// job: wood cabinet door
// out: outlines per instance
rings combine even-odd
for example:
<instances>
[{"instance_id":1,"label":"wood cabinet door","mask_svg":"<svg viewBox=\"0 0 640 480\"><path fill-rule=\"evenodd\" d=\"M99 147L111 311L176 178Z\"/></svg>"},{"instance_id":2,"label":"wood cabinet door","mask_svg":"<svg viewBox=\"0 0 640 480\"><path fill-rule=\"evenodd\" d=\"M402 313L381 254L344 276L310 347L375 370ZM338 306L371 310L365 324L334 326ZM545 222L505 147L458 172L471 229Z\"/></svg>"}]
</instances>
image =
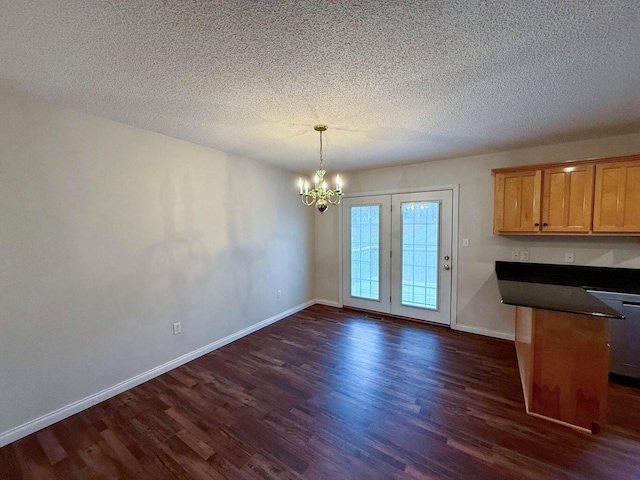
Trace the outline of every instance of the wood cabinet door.
<instances>
[{"instance_id":1,"label":"wood cabinet door","mask_svg":"<svg viewBox=\"0 0 640 480\"><path fill-rule=\"evenodd\" d=\"M508 173L498 173L495 177L494 218L494 234L511 232L534 233L539 232L540 216L541 183L542 175L541 169Z\"/></svg>"},{"instance_id":2,"label":"wood cabinet door","mask_svg":"<svg viewBox=\"0 0 640 480\"><path fill-rule=\"evenodd\" d=\"M593 229L594 233L640 233L640 160L606 163L596 165L594 210Z\"/></svg>"},{"instance_id":3,"label":"wood cabinet door","mask_svg":"<svg viewBox=\"0 0 640 480\"><path fill-rule=\"evenodd\" d=\"M582 165L578 166L558 167L545 169L543 173L542 223L542 232L561 232L588 233L591 228L593 197L594 165Z\"/></svg>"}]
</instances>

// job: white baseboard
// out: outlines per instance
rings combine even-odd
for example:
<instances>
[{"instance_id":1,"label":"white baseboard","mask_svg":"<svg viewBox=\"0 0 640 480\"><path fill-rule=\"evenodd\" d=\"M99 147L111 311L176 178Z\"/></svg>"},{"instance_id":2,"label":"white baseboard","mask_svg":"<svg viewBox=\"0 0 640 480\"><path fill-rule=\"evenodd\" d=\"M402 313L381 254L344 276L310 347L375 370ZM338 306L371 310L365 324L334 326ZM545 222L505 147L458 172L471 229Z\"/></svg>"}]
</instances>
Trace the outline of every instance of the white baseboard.
<instances>
[{"instance_id":1,"label":"white baseboard","mask_svg":"<svg viewBox=\"0 0 640 480\"><path fill-rule=\"evenodd\" d=\"M318 304L332 307L341 308L343 307L343 305L336 301L329 300L325 299L315 299L315 304Z\"/></svg>"},{"instance_id":2,"label":"white baseboard","mask_svg":"<svg viewBox=\"0 0 640 480\"><path fill-rule=\"evenodd\" d=\"M179 357L94 394L79 400L0 434L0 447L2 447L88 408L182 365L245 336L306 308L318 302L315 300L311 300L280 313L230 335Z\"/></svg>"},{"instance_id":3,"label":"white baseboard","mask_svg":"<svg viewBox=\"0 0 640 480\"><path fill-rule=\"evenodd\" d=\"M483 328L457 324L453 329L470 333L501 339L513 341L516 339L514 334L498 331Z\"/></svg>"}]
</instances>

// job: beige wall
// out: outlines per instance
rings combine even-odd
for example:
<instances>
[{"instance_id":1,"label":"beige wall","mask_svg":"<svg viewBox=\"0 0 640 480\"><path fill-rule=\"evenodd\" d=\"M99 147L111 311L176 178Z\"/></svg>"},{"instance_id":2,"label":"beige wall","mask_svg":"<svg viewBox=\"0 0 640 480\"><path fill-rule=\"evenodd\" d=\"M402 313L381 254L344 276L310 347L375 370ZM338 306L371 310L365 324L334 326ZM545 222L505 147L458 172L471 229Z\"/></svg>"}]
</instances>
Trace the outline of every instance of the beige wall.
<instances>
[{"instance_id":1,"label":"beige wall","mask_svg":"<svg viewBox=\"0 0 640 480\"><path fill-rule=\"evenodd\" d=\"M492 235L493 179L489 170L499 167L618 155L640 152L640 134L635 134L511 151L507 152L380 169L374 169L344 174L347 194L454 184L460 184L457 306L457 324L461 329L509 338L513 335L513 307L501 305L494 269L494 260L510 260L512 250L529 250L530 262L549 263L564 263L564 251L574 251L575 264L640 268L640 239L636 238L524 237L500 237ZM339 276L338 250L340 242L338 231L338 212L334 210L323 216L316 216L316 231L325 240L316 244L316 297L335 302L339 300L338 280ZM470 238L470 247L461 247L462 238Z\"/></svg>"},{"instance_id":2,"label":"beige wall","mask_svg":"<svg viewBox=\"0 0 640 480\"><path fill-rule=\"evenodd\" d=\"M0 434L64 407L301 304L314 298L313 212L296 201L294 176L272 167L121 124L49 105L0 89ZM172 322L182 321L183 334L172 336Z\"/></svg>"}]
</instances>

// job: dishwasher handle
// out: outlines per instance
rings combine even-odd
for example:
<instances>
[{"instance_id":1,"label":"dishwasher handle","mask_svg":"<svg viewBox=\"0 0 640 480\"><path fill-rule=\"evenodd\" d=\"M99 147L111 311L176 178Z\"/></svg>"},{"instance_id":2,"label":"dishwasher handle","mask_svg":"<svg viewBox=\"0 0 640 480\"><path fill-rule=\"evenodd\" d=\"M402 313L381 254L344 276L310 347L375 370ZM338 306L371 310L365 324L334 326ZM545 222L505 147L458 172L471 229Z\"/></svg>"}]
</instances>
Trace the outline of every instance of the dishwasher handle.
<instances>
[{"instance_id":1,"label":"dishwasher handle","mask_svg":"<svg viewBox=\"0 0 640 480\"><path fill-rule=\"evenodd\" d=\"M640 308L640 303L627 302L623 302L622 305L624 307L629 307Z\"/></svg>"}]
</instances>

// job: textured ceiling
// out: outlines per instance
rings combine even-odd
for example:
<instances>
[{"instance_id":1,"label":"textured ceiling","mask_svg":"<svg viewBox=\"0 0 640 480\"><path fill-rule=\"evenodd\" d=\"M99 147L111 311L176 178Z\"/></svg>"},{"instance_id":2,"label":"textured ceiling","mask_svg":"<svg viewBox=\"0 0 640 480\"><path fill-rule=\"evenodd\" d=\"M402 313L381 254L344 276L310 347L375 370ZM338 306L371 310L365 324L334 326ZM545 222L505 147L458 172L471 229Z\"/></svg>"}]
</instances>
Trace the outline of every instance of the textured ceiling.
<instances>
[{"instance_id":1,"label":"textured ceiling","mask_svg":"<svg viewBox=\"0 0 640 480\"><path fill-rule=\"evenodd\" d=\"M325 135L325 164L330 171L413 162L640 130L640 4L639 0L557 0L507 1L455 0L403 2L399 1L173 1L3 0L0 18L0 82L65 106L298 171L315 168L318 158L318 135L311 127L320 122L330 125Z\"/></svg>"}]
</instances>

